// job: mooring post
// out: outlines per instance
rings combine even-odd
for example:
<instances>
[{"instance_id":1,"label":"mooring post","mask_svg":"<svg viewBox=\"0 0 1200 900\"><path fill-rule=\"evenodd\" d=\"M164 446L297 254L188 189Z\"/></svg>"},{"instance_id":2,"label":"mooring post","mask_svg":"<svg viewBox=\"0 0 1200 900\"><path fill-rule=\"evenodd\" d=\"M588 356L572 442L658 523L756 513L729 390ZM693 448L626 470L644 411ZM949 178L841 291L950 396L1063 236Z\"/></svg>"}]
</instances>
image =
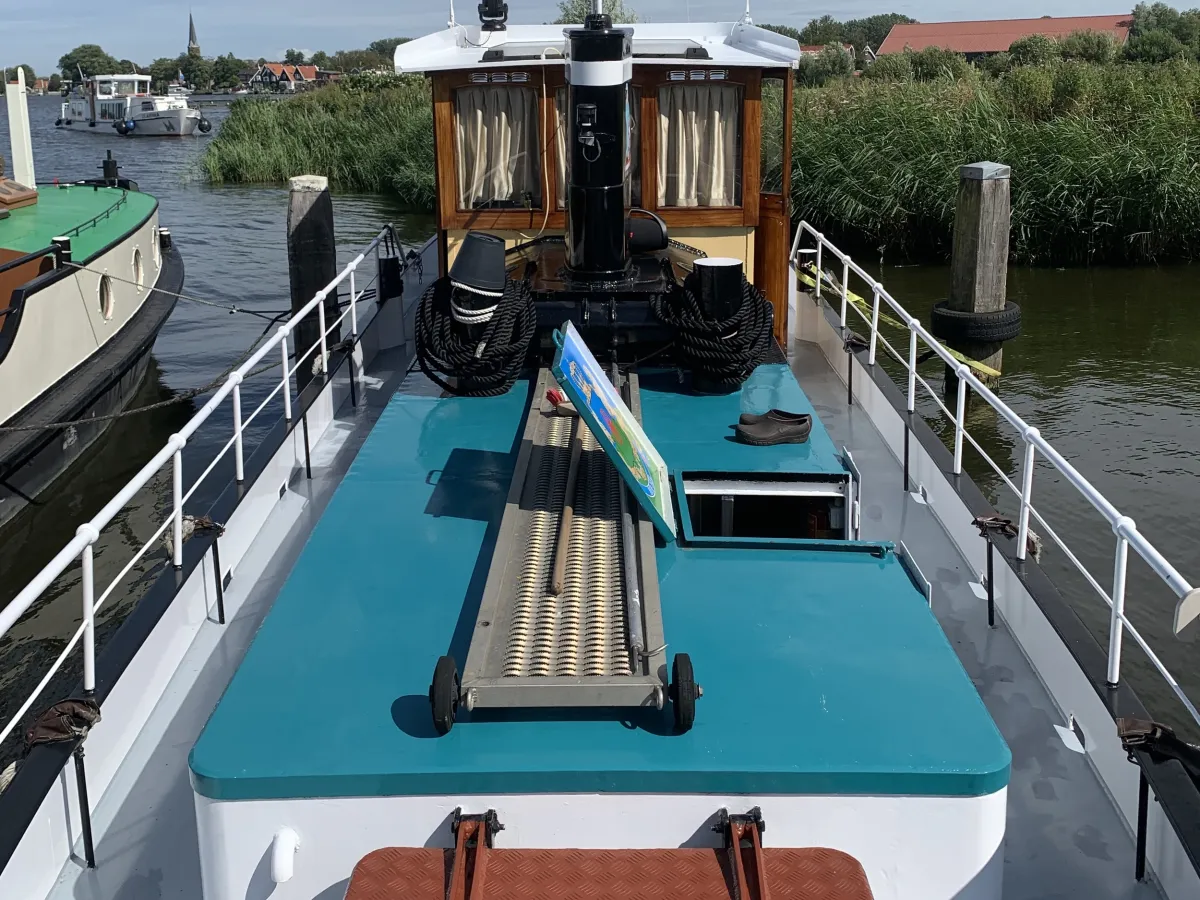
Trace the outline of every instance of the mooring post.
<instances>
[{"instance_id":1,"label":"mooring post","mask_svg":"<svg viewBox=\"0 0 1200 900\"><path fill-rule=\"evenodd\" d=\"M287 238L291 307L293 315L313 299L316 293L327 285L337 275L333 208L327 178L322 176L304 175L289 179L289 202L287 222ZM320 341L319 312L315 309L297 325L293 346L296 356L300 357ZM301 392L321 369L321 355L319 349L312 352L296 369L297 391ZM324 303L326 321L331 323L337 320L339 313L337 291L331 291ZM340 326L333 326L326 341L327 346L340 341Z\"/></svg>"},{"instance_id":2,"label":"mooring post","mask_svg":"<svg viewBox=\"0 0 1200 900\"><path fill-rule=\"evenodd\" d=\"M991 162L981 162L961 166L953 236L950 295L947 305L950 310L979 313L1003 311L1005 307L1010 233L1010 166ZM1002 343L960 339L947 342L968 357L1000 371L1002 358ZM957 390L957 379L952 369L946 367L946 396L953 396Z\"/></svg>"}]
</instances>

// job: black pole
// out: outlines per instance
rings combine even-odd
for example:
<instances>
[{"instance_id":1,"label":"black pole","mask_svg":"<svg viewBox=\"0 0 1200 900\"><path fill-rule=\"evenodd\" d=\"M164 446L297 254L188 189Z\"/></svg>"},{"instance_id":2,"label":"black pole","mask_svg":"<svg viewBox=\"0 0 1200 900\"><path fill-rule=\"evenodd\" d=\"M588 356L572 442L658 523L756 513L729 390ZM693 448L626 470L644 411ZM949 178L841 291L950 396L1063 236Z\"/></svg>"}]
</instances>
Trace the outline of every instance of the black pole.
<instances>
[{"instance_id":1,"label":"black pole","mask_svg":"<svg viewBox=\"0 0 1200 900\"><path fill-rule=\"evenodd\" d=\"M988 623L989 627L994 627L995 621L994 588L993 579L993 557L994 545L990 537L987 537L987 589L988 611Z\"/></svg>"},{"instance_id":2,"label":"black pole","mask_svg":"<svg viewBox=\"0 0 1200 900\"><path fill-rule=\"evenodd\" d=\"M84 848L87 868L96 869L93 838L88 797L83 745L81 744L75 748L74 755Z\"/></svg>"},{"instance_id":3,"label":"black pole","mask_svg":"<svg viewBox=\"0 0 1200 900\"><path fill-rule=\"evenodd\" d=\"M908 491L910 482L909 472L910 468L910 443L911 421L911 411L905 417L904 443L903 454L903 488L906 493Z\"/></svg>"},{"instance_id":4,"label":"black pole","mask_svg":"<svg viewBox=\"0 0 1200 900\"><path fill-rule=\"evenodd\" d=\"M853 407L853 352L851 348L847 346L846 350L847 356L847 405Z\"/></svg>"},{"instance_id":5,"label":"black pole","mask_svg":"<svg viewBox=\"0 0 1200 900\"><path fill-rule=\"evenodd\" d=\"M349 383L352 407L357 408L358 404L357 400L356 381L356 377L354 361L354 355L356 340L356 335L351 335L348 363L349 363L350 381Z\"/></svg>"},{"instance_id":6,"label":"black pole","mask_svg":"<svg viewBox=\"0 0 1200 900\"><path fill-rule=\"evenodd\" d=\"M1146 873L1146 855L1148 804L1148 783L1144 773L1139 764L1139 785L1135 857L1135 877L1138 882L1144 882Z\"/></svg>"},{"instance_id":7,"label":"black pole","mask_svg":"<svg viewBox=\"0 0 1200 900\"><path fill-rule=\"evenodd\" d=\"M219 554L219 537L214 540L212 547L213 553L213 561L216 589L216 598L218 617L218 623L224 625L226 621L223 597L223 580L220 563Z\"/></svg>"},{"instance_id":8,"label":"black pole","mask_svg":"<svg viewBox=\"0 0 1200 900\"><path fill-rule=\"evenodd\" d=\"M309 433L307 419L307 411L302 414L302 427L304 443L306 479L312 479L309 437Z\"/></svg>"}]
</instances>

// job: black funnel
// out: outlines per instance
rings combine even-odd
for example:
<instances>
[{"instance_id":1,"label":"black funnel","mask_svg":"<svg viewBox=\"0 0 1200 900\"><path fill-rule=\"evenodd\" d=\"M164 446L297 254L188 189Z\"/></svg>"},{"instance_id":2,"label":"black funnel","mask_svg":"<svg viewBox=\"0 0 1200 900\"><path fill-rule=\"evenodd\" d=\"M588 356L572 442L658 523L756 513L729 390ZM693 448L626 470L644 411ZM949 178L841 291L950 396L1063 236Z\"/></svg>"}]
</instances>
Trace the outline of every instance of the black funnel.
<instances>
[{"instance_id":1,"label":"black funnel","mask_svg":"<svg viewBox=\"0 0 1200 900\"><path fill-rule=\"evenodd\" d=\"M568 121L569 184L567 190L567 234L568 268L573 276L590 281L615 279L624 275L628 265L628 233L625 226L625 184L630 156L631 93L628 86L632 73L632 30L613 27L607 15L588 15L585 27L565 30L569 43L567 77L569 82Z\"/></svg>"},{"instance_id":2,"label":"black funnel","mask_svg":"<svg viewBox=\"0 0 1200 900\"><path fill-rule=\"evenodd\" d=\"M735 258L701 258L694 261L697 289L697 300L706 318L717 321L727 320L737 313L742 303L743 262Z\"/></svg>"},{"instance_id":3,"label":"black funnel","mask_svg":"<svg viewBox=\"0 0 1200 900\"><path fill-rule=\"evenodd\" d=\"M506 280L504 240L493 235L468 231L448 275L452 286L451 299L451 315L469 340L479 340L504 294Z\"/></svg>"}]
</instances>

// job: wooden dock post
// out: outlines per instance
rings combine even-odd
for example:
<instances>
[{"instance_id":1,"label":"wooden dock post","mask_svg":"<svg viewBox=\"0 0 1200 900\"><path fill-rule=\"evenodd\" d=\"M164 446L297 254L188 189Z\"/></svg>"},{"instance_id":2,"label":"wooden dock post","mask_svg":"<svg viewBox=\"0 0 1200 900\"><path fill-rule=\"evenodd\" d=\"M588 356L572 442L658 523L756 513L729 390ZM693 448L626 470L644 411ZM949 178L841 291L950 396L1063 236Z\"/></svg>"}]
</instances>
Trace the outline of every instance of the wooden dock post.
<instances>
[{"instance_id":1,"label":"wooden dock post","mask_svg":"<svg viewBox=\"0 0 1200 900\"><path fill-rule=\"evenodd\" d=\"M950 293L947 305L950 310L979 313L1004 311L1006 302L1006 288L1010 233L1010 166L991 162L982 162L961 166L954 225ZM1002 359L1002 343L967 340L950 341L952 347L1000 372ZM949 397L957 390L957 379L947 366L946 392Z\"/></svg>"},{"instance_id":2,"label":"wooden dock post","mask_svg":"<svg viewBox=\"0 0 1200 900\"><path fill-rule=\"evenodd\" d=\"M287 222L287 241L291 307L293 314L302 308L337 275L333 208L327 178L322 176L304 175L289 179L289 202ZM296 356L301 355L320 339L319 311L315 309L298 324L293 334L293 350ZM302 391L320 370L321 354L317 349L296 370L297 391ZM326 323L331 326L339 314L337 292L333 291L325 300ZM328 347L340 341L340 326L331 329L326 341Z\"/></svg>"}]
</instances>

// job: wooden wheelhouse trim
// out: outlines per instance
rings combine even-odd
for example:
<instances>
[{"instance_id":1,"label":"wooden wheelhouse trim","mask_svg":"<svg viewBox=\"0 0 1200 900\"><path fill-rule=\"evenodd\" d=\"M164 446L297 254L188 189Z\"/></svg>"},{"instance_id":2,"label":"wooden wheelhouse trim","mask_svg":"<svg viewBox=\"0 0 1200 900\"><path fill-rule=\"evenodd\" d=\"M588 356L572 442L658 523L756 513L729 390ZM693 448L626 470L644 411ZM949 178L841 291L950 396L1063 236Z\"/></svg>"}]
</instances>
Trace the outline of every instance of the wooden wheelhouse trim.
<instances>
[{"instance_id":1,"label":"wooden wheelhouse trim","mask_svg":"<svg viewBox=\"0 0 1200 900\"><path fill-rule=\"evenodd\" d=\"M490 76L524 71L529 77L526 82L490 82L499 86L521 86L539 92L539 143L541 147L542 205L531 209L465 210L458 208L457 161L455 151L454 90L474 84L470 69L432 74L438 226L440 230L477 229L541 231L544 221L546 230L563 231L566 225L565 210L558 208L558 164L554 138L557 125L556 90L566 84L564 71L560 67L515 65L510 67L481 69ZM673 83L667 75L681 66L635 65L632 83L641 89L640 116L641 207L660 214L669 227L757 227L759 223L760 167L762 132L761 87L765 69L687 64L686 71L724 70L724 82L743 86L742 118L740 123L741 205L726 207L659 207L657 203L658 173L658 87ZM789 134L791 115L790 102L787 109Z\"/></svg>"}]
</instances>

